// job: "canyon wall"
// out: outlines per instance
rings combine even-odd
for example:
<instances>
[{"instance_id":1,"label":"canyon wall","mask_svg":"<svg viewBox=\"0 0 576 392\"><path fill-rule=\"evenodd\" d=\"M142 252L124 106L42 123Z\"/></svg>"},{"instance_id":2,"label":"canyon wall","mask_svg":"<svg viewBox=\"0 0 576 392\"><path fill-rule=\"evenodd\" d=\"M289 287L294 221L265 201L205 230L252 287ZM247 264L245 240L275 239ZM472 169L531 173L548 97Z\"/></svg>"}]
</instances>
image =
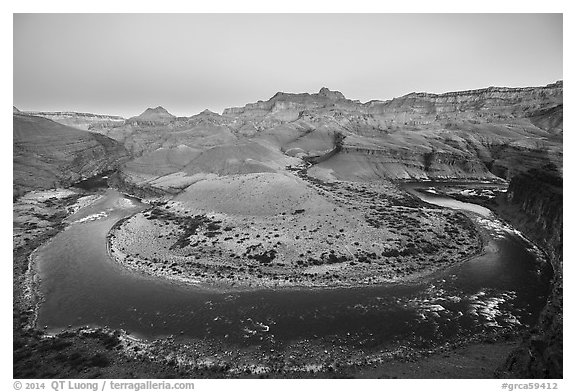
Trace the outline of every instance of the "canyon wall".
<instances>
[{"instance_id":1,"label":"canyon wall","mask_svg":"<svg viewBox=\"0 0 576 392\"><path fill-rule=\"evenodd\" d=\"M297 94L279 92L267 101L260 101L237 108L226 109L223 116L233 120L231 124L249 124L255 131L251 137L274 137L283 151L310 159L331 151L330 156L323 156L322 164L334 177L347 180L388 178L405 180L414 179L456 179L485 180L500 177L508 180L518 173L539 166L544 161L555 162L561 167L563 114L562 103L563 83L560 81L543 87L515 88L494 87L441 94L413 93L387 101L372 101L364 103L347 99L339 92L324 88L314 94L303 93ZM335 144L327 145L320 151L309 143L320 133L341 133L345 139L338 151L334 151Z\"/></svg>"},{"instance_id":2,"label":"canyon wall","mask_svg":"<svg viewBox=\"0 0 576 392\"><path fill-rule=\"evenodd\" d=\"M551 290L547 303L540 315L538 324L524 340L520 347L511 354L507 361L498 371L500 376L506 378L563 378L563 210L563 179L555 165L549 164L541 168L531 170L512 177L507 193L497 209L501 215L548 253L554 272Z\"/></svg>"},{"instance_id":3,"label":"canyon wall","mask_svg":"<svg viewBox=\"0 0 576 392\"><path fill-rule=\"evenodd\" d=\"M290 156L315 162L321 170L336 179L369 181L381 178L403 180L499 180L509 180L519 173L539 166L544 160L562 167L563 83L559 81L542 87L516 88L495 87L441 94L413 93L386 101L372 101L365 103L348 99L340 92L323 88L316 93L276 93L269 99L227 109L220 115L207 110L191 117L176 117L160 106L146 109L143 113L120 123L93 123L89 129L121 142L132 156L134 164L122 167L127 179L136 177L131 172L144 170L146 175L156 175L148 169L154 166L173 167L173 173L181 173L183 166L169 159L183 150L203 151L214 147L257 142ZM342 141L336 143L335 135L341 135Z\"/></svg>"}]
</instances>

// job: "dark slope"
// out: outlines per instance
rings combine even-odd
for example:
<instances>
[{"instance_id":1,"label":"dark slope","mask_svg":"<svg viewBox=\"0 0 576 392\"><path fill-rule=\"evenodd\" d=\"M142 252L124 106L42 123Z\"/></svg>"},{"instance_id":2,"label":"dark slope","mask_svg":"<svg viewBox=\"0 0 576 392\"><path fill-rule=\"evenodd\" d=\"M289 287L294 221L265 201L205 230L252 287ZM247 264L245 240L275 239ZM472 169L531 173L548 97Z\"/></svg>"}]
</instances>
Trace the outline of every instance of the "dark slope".
<instances>
[{"instance_id":1,"label":"dark slope","mask_svg":"<svg viewBox=\"0 0 576 392\"><path fill-rule=\"evenodd\" d=\"M119 143L102 135L83 131L68 127L42 117L14 114L13 119L13 191L16 196L33 189L43 189L68 184L116 167L122 161L128 158L126 151Z\"/></svg>"}]
</instances>

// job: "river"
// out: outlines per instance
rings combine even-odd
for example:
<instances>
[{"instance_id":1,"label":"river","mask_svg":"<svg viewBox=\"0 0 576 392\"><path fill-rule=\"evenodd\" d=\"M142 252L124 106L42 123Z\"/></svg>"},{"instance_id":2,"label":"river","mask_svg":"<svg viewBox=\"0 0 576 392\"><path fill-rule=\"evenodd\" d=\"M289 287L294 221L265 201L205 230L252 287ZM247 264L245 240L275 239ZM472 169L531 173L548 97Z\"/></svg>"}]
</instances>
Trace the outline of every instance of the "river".
<instances>
[{"instance_id":1,"label":"river","mask_svg":"<svg viewBox=\"0 0 576 392\"><path fill-rule=\"evenodd\" d=\"M106 247L106 236L111 227L119 220L144 209L148 206L109 188L98 201L80 210L68 218L69 226L36 252L36 268L41 280L40 290L45 298L39 309L38 324L52 331L85 325L121 328L141 338L151 339L173 335L184 338L223 339L232 344L248 346L265 343L280 348L287 343L309 339L338 340L339 344L370 350L383 350L401 345L424 348L489 331L534 325L548 293L550 272L538 259L543 256L511 229L504 226L488 212L441 196L420 195L427 201L472 211L477 224L484 226L490 233L491 238L485 254L436 273L416 283L392 284L364 288L261 290L221 293L196 287L180 285L144 276L125 269L109 258Z\"/></svg>"}]
</instances>

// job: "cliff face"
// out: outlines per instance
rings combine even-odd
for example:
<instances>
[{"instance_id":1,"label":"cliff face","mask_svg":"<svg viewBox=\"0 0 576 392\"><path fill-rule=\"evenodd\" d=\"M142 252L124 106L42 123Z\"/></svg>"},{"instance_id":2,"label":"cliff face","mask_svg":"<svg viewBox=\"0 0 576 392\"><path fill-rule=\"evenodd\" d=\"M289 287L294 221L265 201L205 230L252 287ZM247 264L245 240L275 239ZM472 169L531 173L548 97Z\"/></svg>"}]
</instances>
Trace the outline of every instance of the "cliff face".
<instances>
[{"instance_id":1,"label":"cliff face","mask_svg":"<svg viewBox=\"0 0 576 392\"><path fill-rule=\"evenodd\" d=\"M324 88L315 94L300 94L278 93L267 101L260 101L237 108L226 109L223 116L234 120L233 129L237 123L255 128L254 137L265 135L276 142L283 151L309 158L334 150L335 145L317 134L340 133L346 137L339 154L332 154L331 160L324 160L322 165L337 178L352 180L356 178L368 179L382 177L397 179L490 179L496 176L509 179L517 173L541 165L542 160L558 163L562 161L562 102L563 82L558 82L544 87L514 88L491 87L486 89L465 91L442 94L414 93L388 101L372 101L364 104L347 99L339 92L333 92ZM357 166L355 170L344 169L344 162ZM322 138L326 141L320 146L311 142Z\"/></svg>"},{"instance_id":2,"label":"cliff face","mask_svg":"<svg viewBox=\"0 0 576 392\"><path fill-rule=\"evenodd\" d=\"M65 186L84 178L93 176L101 172L113 169L128 158L126 151L119 143L104 136L68 127L45 118L27 115L13 114L13 193L17 196L34 189L44 189L59 186Z\"/></svg>"},{"instance_id":3,"label":"cliff face","mask_svg":"<svg viewBox=\"0 0 576 392\"><path fill-rule=\"evenodd\" d=\"M538 169L533 169L513 177L510 183L506 198L500 212L516 227L526 234L547 252L554 270L552 288L547 303L540 316L538 325L531 334L516 351L511 354L507 361L499 370L500 375L504 377L537 378L563 378L563 259L562 255L563 243L563 205L562 178L555 165L550 164Z\"/></svg>"},{"instance_id":4,"label":"cliff face","mask_svg":"<svg viewBox=\"0 0 576 392\"><path fill-rule=\"evenodd\" d=\"M268 100L247 104L243 107L228 108L223 111L223 116L256 118L278 114L283 111L313 111L323 109L334 113L338 111L360 113L369 115L381 125L424 125L452 118L465 119L481 119L485 122L498 122L507 118L534 117L552 108L561 108L563 100L563 81L541 87L517 88L493 87L483 89L453 92L443 94L413 93L386 101L372 101L364 103L347 99L342 93L323 88L316 94L302 93L298 94L278 92Z\"/></svg>"},{"instance_id":5,"label":"cliff face","mask_svg":"<svg viewBox=\"0 0 576 392\"><path fill-rule=\"evenodd\" d=\"M372 114L411 114L414 118L434 116L434 118L451 117L449 115L481 117L499 119L507 117L512 118L517 117L534 110L540 110L543 106L555 106L562 103L563 97L563 82L561 81L542 87L515 88L491 87L483 89L453 92L441 94L419 93L412 93L405 96L384 102L372 102L367 104L367 111Z\"/></svg>"}]
</instances>

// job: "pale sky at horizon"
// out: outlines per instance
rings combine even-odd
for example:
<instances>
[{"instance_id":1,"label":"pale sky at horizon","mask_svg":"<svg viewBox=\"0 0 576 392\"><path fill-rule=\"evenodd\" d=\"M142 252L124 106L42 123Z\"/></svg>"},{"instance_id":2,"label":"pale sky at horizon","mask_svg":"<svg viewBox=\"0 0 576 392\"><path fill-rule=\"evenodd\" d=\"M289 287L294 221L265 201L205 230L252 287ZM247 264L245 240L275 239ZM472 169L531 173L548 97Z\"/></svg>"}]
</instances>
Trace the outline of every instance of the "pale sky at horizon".
<instances>
[{"instance_id":1,"label":"pale sky at horizon","mask_svg":"<svg viewBox=\"0 0 576 392\"><path fill-rule=\"evenodd\" d=\"M316 92L323 86L340 91L348 98L362 101L391 99L414 91L436 93L496 86L520 87L545 85L562 79L562 14L14 14L13 104L21 110L65 110L127 116L140 114L148 107L162 106L175 115L189 116L206 109L221 113L224 108L268 99L278 91L293 92Z\"/></svg>"}]
</instances>

